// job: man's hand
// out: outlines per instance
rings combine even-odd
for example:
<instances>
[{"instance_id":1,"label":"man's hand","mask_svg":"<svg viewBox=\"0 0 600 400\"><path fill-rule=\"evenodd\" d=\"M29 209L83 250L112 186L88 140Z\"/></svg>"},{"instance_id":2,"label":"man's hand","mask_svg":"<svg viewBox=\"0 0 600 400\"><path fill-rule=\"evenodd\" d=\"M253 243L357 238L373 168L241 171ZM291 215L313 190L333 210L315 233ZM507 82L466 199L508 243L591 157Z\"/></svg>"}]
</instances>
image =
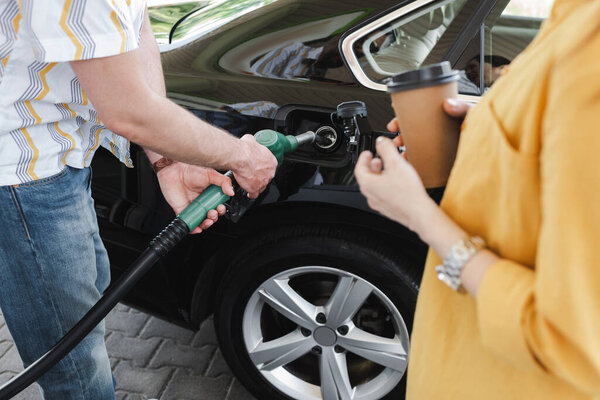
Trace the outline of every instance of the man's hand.
<instances>
[{"instance_id":1,"label":"man's hand","mask_svg":"<svg viewBox=\"0 0 600 400\"><path fill-rule=\"evenodd\" d=\"M233 197L234 193L231 181L229 178L212 169L177 162L164 168L157 173L158 178L162 192L168 204L172 207L177 215L194 200L203 191L212 184L220 186L225 194ZM201 233L203 229L207 229L211 226L218 220L218 216L224 215L226 210L224 205L219 205L216 210L209 211L206 220L201 223L191 234Z\"/></svg>"},{"instance_id":2,"label":"man's hand","mask_svg":"<svg viewBox=\"0 0 600 400\"><path fill-rule=\"evenodd\" d=\"M243 153L238 155L240 158L239 167L233 169L234 175L237 182L243 189L247 191L249 198L256 198L267 186L275 174L277 167L277 161L274 155L265 147L256 142L252 135L246 134L241 139L244 145L243 148Z\"/></svg>"}]
</instances>

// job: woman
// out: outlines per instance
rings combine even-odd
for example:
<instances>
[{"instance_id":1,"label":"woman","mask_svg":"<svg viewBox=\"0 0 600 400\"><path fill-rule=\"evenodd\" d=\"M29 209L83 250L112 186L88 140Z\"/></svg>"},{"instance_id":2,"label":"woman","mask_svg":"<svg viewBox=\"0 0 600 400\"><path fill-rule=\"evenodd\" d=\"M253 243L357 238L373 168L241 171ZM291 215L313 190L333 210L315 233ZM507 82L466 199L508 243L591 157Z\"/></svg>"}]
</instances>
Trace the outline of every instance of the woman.
<instances>
[{"instance_id":1,"label":"woman","mask_svg":"<svg viewBox=\"0 0 600 400\"><path fill-rule=\"evenodd\" d=\"M600 256L600 168L595 161L600 147L600 1L557 0L551 15L532 44L511 64L510 71L498 80L477 106L470 110L463 126L457 157L440 208L428 197L415 170L399 154L393 141L379 138L376 148L381 160L366 152L360 156L354 173L371 207L415 231L430 247L415 316L408 374L407 399L600 399ZM451 290L460 284L466 292ZM446 103L447 110L460 104Z\"/></svg>"}]
</instances>

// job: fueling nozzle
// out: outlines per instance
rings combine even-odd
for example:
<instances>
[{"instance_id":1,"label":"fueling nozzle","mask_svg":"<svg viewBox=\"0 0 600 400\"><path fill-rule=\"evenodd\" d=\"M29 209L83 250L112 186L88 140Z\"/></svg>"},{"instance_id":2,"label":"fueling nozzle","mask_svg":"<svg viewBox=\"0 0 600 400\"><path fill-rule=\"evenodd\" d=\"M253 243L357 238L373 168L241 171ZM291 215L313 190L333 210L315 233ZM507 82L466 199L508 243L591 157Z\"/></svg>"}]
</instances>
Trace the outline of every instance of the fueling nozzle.
<instances>
[{"instance_id":1,"label":"fueling nozzle","mask_svg":"<svg viewBox=\"0 0 600 400\"><path fill-rule=\"evenodd\" d=\"M261 130L254 135L256 141L260 144L266 147L271 151L278 161L279 166L283 160L283 155L296 150L301 145L305 143L312 143L315 139L315 133L311 131L306 132L296 136L290 135L285 135L273 130Z\"/></svg>"},{"instance_id":2,"label":"fueling nozzle","mask_svg":"<svg viewBox=\"0 0 600 400\"><path fill-rule=\"evenodd\" d=\"M190 231L194 230L206 217L208 212L213 209L229 200L230 196L226 195L219 186L212 185L206 189L186 208L177 216L188 226ZM315 133L310 131L297 135L285 135L273 130L261 130L254 135L256 141L270 150L276 158L279 166L282 162L285 154L295 151L301 145L307 143L313 143L315 139ZM225 175L229 177L233 180L233 173L229 170Z\"/></svg>"}]
</instances>

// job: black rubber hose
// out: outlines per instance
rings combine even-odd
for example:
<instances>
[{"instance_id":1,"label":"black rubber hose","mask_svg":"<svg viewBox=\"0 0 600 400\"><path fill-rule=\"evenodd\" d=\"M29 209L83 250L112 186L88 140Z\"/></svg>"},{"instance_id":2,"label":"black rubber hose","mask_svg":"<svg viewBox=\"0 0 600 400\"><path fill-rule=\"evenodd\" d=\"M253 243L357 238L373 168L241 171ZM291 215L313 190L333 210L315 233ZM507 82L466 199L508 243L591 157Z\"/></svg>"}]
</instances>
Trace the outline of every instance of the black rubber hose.
<instances>
[{"instance_id":1,"label":"black rubber hose","mask_svg":"<svg viewBox=\"0 0 600 400\"><path fill-rule=\"evenodd\" d=\"M15 396L33 383L56 364L84 339L106 316L117 304L154 265L157 261L165 255L190 232L187 226L180 218L175 218L161 233L154 238L148 247L136 260L115 284L108 289L100 299L70 331L61 339L44 355L0 388L0 400L7 400Z\"/></svg>"}]
</instances>

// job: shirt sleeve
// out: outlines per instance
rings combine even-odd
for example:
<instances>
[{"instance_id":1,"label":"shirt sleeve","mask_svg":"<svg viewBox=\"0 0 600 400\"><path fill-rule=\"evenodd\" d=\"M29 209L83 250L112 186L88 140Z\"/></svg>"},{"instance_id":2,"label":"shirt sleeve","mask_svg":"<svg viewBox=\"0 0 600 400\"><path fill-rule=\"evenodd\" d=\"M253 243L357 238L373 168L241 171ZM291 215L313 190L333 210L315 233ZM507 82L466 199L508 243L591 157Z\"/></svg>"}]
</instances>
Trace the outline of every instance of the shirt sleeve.
<instances>
[{"instance_id":1,"label":"shirt sleeve","mask_svg":"<svg viewBox=\"0 0 600 400\"><path fill-rule=\"evenodd\" d=\"M600 34L596 33L577 48L560 56L550 70L546 109L542 123L542 142L540 158L541 203L542 219L536 257L535 271L508 260L500 260L488 270L478 291L477 304L480 331L485 345L499 357L522 369L540 368L568 382L584 393L600 396L600 167L597 162L600 149L600 60L597 56L597 50L600 46Z\"/></svg>"},{"instance_id":2,"label":"shirt sleeve","mask_svg":"<svg viewBox=\"0 0 600 400\"><path fill-rule=\"evenodd\" d=\"M21 3L22 29L18 35L25 37L31 41L37 60L43 62L63 62L103 57L120 54L136 49L139 44L139 36L146 2L139 0L23 0Z\"/></svg>"}]
</instances>

